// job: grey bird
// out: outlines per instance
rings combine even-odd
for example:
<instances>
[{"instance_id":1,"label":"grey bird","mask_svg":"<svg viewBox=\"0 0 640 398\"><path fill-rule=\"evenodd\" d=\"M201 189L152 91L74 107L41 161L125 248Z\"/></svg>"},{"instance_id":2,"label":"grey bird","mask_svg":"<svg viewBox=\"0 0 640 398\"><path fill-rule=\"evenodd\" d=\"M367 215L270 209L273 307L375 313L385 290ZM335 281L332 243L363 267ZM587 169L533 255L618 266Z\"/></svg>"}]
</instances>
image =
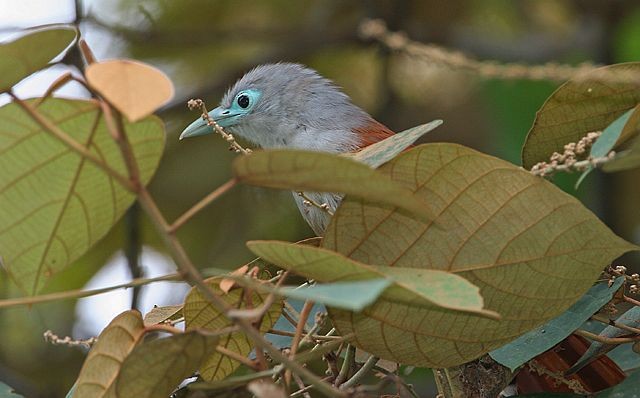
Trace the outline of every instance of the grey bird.
<instances>
[{"instance_id":1,"label":"grey bird","mask_svg":"<svg viewBox=\"0 0 640 398\"><path fill-rule=\"evenodd\" d=\"M224 129L263 148L289 148L338 153L353 152L393 135L393 131L377 121L358 106L331 81L319 75L316 71L296 63L277 63L258 66L244 75L227 91L218 107L210 111L209 115ZM331 219L325 210L305 204L304 199L294 193L294 198L302 215L317 235L321 237ZM180 135L180 139L212 133L212 129L201 117L188 126ZM304 194L318 203L325 203L334 211L342 198L337 194L308 192Z\"/></svg>"}]
</instances>

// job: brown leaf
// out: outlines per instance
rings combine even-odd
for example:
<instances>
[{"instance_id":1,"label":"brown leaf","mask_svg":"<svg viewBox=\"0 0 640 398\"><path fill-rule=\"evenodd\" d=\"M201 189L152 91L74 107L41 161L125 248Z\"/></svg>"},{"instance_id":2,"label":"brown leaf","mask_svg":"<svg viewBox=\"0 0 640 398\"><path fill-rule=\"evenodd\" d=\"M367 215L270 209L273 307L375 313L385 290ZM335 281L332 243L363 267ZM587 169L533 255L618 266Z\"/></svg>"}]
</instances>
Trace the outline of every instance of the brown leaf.
<instances>
[{"instance_id":1,"label":"brown leaf","mask_svg":"<svg viewBox=\"0 0 640 398\"><path fill-rule=\"evenodd\" d=\"M580 75L559 87L547 100L538 112L522 150L523 167L529 169L538 162L548 161L553 152L562 153L564 145L578 141L588 133L602 130L628 110L640 103L640 62L606 66L593 71L586 75Z\"/></svg>"},{"instance_id":2,"label":"brown leaf","mask_svg":"<svg viewBox=\"0 0 640 398\"><path fill-rule=\"evenodd\" d=\"M422 145L400 155L379 169L431 205L442 228L370 202L347 197L334 216L323 241L323 247L336 251L357 261L394 269L406 268L450 271L479 287L486 308L501 314L500 320L441 309L417 308L408 303L383 299L359 313L329 308L329 316L342 335L355 333L355 345L377 356L406 364L429 367L450 367L472 360L561 314L588 290L606 265L625 252L639 249L615 235L597 217L574 198L547 181L504 161L458 145L445 143Z\"/></svg>"},{"instance_id":3,"label":"brown leaf","mask_svg":"<svg viewBox=\"0 0 640 398\"><path fill-rule=\"evenodd\" d=\"M132 122L139 120L152 113L172 98L174 91L172 83L163 72L147 64L131 60L112 60L92 64L87 67L85 74L89 84Z\"/></svg>"},{"instance_id":4,"label":"brown leaf","mask_svg":"<svg viewBox=\"0 0 640 398\"><path fill-rule=\"evenodd\" d=\"M220 290L225 293L229 293L229 292L236 284L234 280L227 278L223 278L219 284ZM231 275L237 276L241 276L246 274L249 269L249 265L246 264L231 272Z\"/></svg>"},{"instance_id":5,"label":"brown leaf","mask_svg":"<svg viewBox=\"0 0 640 398\"><path fill-rule=\"evenodd\" d=\"M139 342L145 331L142 316L137 310L129 310L118 315L102 332L89 352L78 377L74 397L89 397L93 398L113 396L113 384L119 373L123 362L129 354Z\"/></svg>"}]
</instances>

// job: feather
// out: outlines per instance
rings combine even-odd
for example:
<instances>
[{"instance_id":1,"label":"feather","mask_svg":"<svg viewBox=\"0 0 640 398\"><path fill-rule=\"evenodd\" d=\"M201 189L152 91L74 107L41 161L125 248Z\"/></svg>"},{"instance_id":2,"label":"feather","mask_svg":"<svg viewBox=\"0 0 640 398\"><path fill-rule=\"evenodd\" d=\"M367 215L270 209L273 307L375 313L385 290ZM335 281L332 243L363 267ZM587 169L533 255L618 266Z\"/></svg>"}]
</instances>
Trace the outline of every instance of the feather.
<instances>
[{"instance_id":1,"label":"feather","mask_svg":"<svg viewBox=\"0 0 640 398\"><path fill-rule=\"evenodd\" d=\"M381 123L373 119L369 119L371 120L365 125L361 127L356 127L351 130L356 133L359 138L359 149L361 149L375 143L383 140L395 134L393 131Z\"/></svg>"}]
</instances>

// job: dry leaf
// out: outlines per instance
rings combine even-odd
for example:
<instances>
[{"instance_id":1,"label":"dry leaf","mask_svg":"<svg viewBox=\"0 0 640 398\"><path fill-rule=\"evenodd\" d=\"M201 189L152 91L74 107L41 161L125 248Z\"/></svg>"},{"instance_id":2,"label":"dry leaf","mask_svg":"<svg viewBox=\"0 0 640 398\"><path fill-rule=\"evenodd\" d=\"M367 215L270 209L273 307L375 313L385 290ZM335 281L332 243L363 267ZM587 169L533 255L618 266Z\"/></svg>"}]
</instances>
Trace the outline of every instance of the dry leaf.
<instances>
[{"instance_id":1,"label":"dry leaf","mask_svg":"<svg viewBox=\"0 0 640 398\"><path fill-rule=\"evenodd\" d=\"M173 97L174 90L172 83L164 73L154 67L137 61L127 60L113 60L91 64L87 68L85 74L89 84L132 122L139 120L152 113Z\"/></svg>"}]
</instances>

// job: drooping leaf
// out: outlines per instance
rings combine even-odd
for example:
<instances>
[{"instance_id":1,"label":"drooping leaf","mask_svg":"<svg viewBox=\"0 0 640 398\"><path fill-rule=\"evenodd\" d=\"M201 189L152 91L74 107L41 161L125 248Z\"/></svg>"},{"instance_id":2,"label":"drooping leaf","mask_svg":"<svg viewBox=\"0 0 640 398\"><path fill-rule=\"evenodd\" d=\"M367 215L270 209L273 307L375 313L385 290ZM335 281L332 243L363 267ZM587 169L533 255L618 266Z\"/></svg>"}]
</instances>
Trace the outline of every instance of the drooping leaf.
<instances>
[{"instance_id":1,"label":"drooping leaf","mask_svg":"<svg viewBox=\"0 0 640 398\"><path fill-rule=\"evenodd\" d=\"M339 282L324 284L318 284L298 288L290 287L284 287L277 289L277 292L287 297L294 298L301 300L308 300L324 304L328 306L354 311L359 311L376 300L380 295L392 282L388 279L369 279L371 280L348 282Z\"/></svg>"},{"instance_id":2,"label":"drooping leaf","mask_svg":"<svg viewBox=\"0 0 640 398\"><path fill-rule=\"evenodd\" d=\"M339 254L325 249L274 241L252 241L247 244L251 251L270 262L314 280L331 283L339 281L371 281L383 278L392 280L392 284L382 292L381 297L386 302L406 304L418 308L429 308L440 307L460 311L465 311L495 317L495 313L490 313L483 310L483 301L478 292L478 288L459 276L444 271L409 268L373 266L355 261Z\"/></svg>"},{"instance_id":3,"label":"drooping leaf","mask_svg":"<svg viewBox=\"0 0 640 398\"><path fill-rule=\"evenodd\" d=\"M410 191L400 186L370 167L342 156L326 153L309 151L287 150L265 150L256 152L248 156L242 156L235 159L233 163L234 174L242 181L249 184L273 188L307 191L344 193L356 196L366 195L369 200L399 207L427 219L431 218L431 212L427 204L414 197Z\"/></svg>"},{"instance_id":4,"label":"drooping leaf","mask_svg":"<svg viewBox=\"0 0 640 398\"><path fill-rule=\"evenodd\" d=\"M162 72L156 68L138 61L119 59L94 63L88 66L85 72L87 81L91 87L97 91L133 123L149 115L173 97L174 90L171 80Z\"/></svg>"},{"instance_id":5,"label":"drooping leaf","mask_svg":"<svg viewBox=\"0 0 640 398\"><path fill-rule=\"evenodd\" d=\"M167 306L155 307L144 316L144 325L150 325L158 324L169 320L179 319L182 315L183 303L178 305L171 305Z\"/></svg>"},{"instance_id":6,"label":"drooping leaf","mask_svg":"<svg viewBox=\"0 0 640 398\"><path fill-rule=\"evenodd\" d=\"M469 361L510 341L562 313L589 289L604 267L621 254L637 247L617 237L582 204L550 183L504 161L455 144L426 144L407 151L379 169L432 205L441 228L367 201L347 196L333 218L323 241L323 247L339 252L357 261L384 266L447 271L459 275L480 288L485 308L500 313L500 321L471 314L439 310L418 313L408 305L400 303L376 303L358 314L329 308L329 314L341 334L356 333L356 344L366 351L386 359L425 367L450 367Z\"/></svg>"},{"instance_id":7,"label":"drooping leaf","mask_svg":"<svg viewBox=\"0 0 640 398\"><path fill-rule=\"evenodd\" d=\"M215 331L229 327L233 324L209 302L196 288L192 288L186 297L183 311L187 330L199 328ZM202 364L200 368L200 373L204 380L209 381L222 380L232 373L241 363L229 357L216 352L210 355ZM207 279L207 282L218 296L234 308L239 309L249 308L243 289L236 289L226 293L220 289L219 284L222 279L221 277ZM248 356L252 349L251 343L246 335L241 332L236 332L221 337L218 344L225 348L243 356ZM276 300L265 314L259 329L264 333L272 327L280 316L282 301ZM252 292L250 296L252 308L257 308L264 302L266 295Z\"/></svg>"},{"instance_id":8,"label":"drooping leaf","mask_svg":"<svg viewBox=\"0 0 640 398\"><path fill-rule=\"evenodd\" d=\"M0 44L0 92L6 91L21 80L31 74L45 67L50 61L64 50L72 43L76 36L76 29L66 26L59 26L36 30L11 42Z\"/></svg>"},{"instance_id":9,"label":"drooping leaf","mask_svg":"<svg viewBox=\"0 0 640 398\"><path fill-rule=\"evenodd\" d=\"M121 370L114 385L115 396L120 397L152 398L159 397L168 397L182 380L192 375L205 359L215 351L219 336L203 334L197 331L189 331L184 333L138 345L126 358L122 364Z\"/></svg>"},{"instance_id":10,"label":"drooping leaf","mask_svg":"<svg viewBox=\"0 0 640 398\"><path fill-rule=\"evenodd\" d=\"M78 377L75 391L73 396L78 398L83 397L97 398L114 396L113 385L121 369L122 364L140 340L144 334L144 326L141 314L136 310L129 310L118 315L101 333L89 352Z\"/></svg>"},{"instance_id":11,"label":"drooping leaf","mask_svg":"<svg viewBox=\"0 0 640 398\"><path fill-rule=\"evenodd\" d=\"M553 152L563 152L563 146L571 142L576 142L590 132L602 130L625 112L640 103L640 63L626 63L603 67L584 75L580 75L564 84L553 93L538 112L533 126L528 135L522 151L523 168L529 169L538 162L548 161Z\"/></svg>"},{"instance_id":12,"label":"drooping leaf","mask_svg":"<svg viewBox=\"0 0 640 398\"><path fill-rule=\"evenodd\" d=\"M366 164L371 167L376 168L387 162L396 156L410 146L417 140L425 134L431 131L442 124L443 120L435 120L426 124L417 126L391 136L383 140L368 146L358 152L344 154L353 159Z\"/></svg>"},{"instance_id":13,"label":"drooping leaf","mask_svg":"<svg viewBox=\"0 0 640 398\"><path fill-rule=\"evenodd\" d=\"M492 358L513 371L531 359L551 348L568 336L578 328L612 298L613 294L620 288L624 278L618 278L613 285L609 288L606 283L599 283L592 287L580 300L559 316L521 336L512 342L489 353Z\"/></svg>"},{"instance_id":14,"label":"drooping leaf","mask_svg":"<svg viewBox=\"0 0 640 398\"><path fill-rule=\"evenodd\" d=\"M134 196L92 162L86 160L36 124L17 104L11 103L0 108L0 232L0 255L10 276L23 290L31 294L38 292L53 274L65 268L105 235L133 202ZM126 169L120 151L108 131L98 105L92 101L48 98L35 109L78 142L88 147L92 153L121 174L126 176ZM162 122L157 117L150 117L134 124L124 123L144 183L148 182L156 169L164 147L164 130ZM27 102L35 107L36 100Z\"/></svg>"},{"instance_id":15,"label":"drooping leaf","mask_svg":"<svg viewBox=\"0 0 640 398\"><path fill-rule=\"evenodd\" d=\"M590 152L590 157L597 158L607 156L619 140L624 129L633 113L639 107L637 107L626 112L621 116L615 120L608 126L603 131L601 135L592 146ZM589 168L584 171L576 183L575 187L577 188L587 175L594 169L591 165Z\"/></svg>"}]
</instances>

